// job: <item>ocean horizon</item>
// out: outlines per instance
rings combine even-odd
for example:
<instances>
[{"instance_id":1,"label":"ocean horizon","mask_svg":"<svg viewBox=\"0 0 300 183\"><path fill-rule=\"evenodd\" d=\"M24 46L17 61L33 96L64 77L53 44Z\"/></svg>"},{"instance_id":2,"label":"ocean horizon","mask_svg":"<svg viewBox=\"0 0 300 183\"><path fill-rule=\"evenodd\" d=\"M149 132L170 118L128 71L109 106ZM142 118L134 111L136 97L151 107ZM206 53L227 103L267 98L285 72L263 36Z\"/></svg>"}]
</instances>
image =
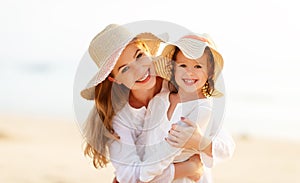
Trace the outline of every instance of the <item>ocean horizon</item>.
<instances>
[{"instance_id":1,"label":"ocean horizon","mask_svg":"<svg viewBox=\"0 0 300 183\"><path fill-rule=\"evenodd\" d=\"M83 119L76 119L76 115L73 108L73 86L74 80L77 70L78 63L62 62L52 62L48 61L42 62L33 62L12 62L8 63L2 62L0 65L0 82L1 86L0 105L0 111L1 115L14 115L45 116L70 119L75 122ZM279 96L276 95L278 88L276 82L265 85L261 83L253 87L246 88L238 79L234 80L234 76L228 75L229 70L224 70L226 71L224 75L226 91L225 96L226 104L223 126L234 134L260 136L293 140L300 140L300 118L297 114L299 110L298 103L300 102L297 95L300 91L297 87L288 90L289 95ZM244 81L250 80L259 81L261 76L247 76L242 76ZM238 82L244 87L236 87ZM92 106L92 102L88 105Z\"/></svg>"}]
</instances>

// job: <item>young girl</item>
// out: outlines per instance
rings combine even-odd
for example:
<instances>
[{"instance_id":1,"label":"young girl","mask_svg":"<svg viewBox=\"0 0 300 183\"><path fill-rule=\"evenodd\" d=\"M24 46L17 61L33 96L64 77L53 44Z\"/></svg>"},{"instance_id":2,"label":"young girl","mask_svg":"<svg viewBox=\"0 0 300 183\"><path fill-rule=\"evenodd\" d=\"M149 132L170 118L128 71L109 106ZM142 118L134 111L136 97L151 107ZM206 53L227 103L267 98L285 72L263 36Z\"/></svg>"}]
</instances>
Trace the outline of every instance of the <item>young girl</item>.
<instances>
[{"instance_id":1,"label":"young girl","mask_svg":"<svg viewBox=\"0 0 300 183\"><path fill-rule=\"evenodd\" d=\"M98 72L81 93L84 98L95 101L95 106L91 111L85 125L84 134L87 144L84 153L93 159L93 163L96 168L106 166L110 159L116 171L115 172L116 177L119 182L138 182L141 163L139 143L144 140L138 138L142 130L143 126L144 117L148 103L154 96L162 90L163 79L155 76L153 67L151 67L151 56L155 54L159 46L160 40L151 34L146 33L138 35L133 35L121 26L113 25L109 25L92 40L89 49L90 56L99 68ZM199 158L193 157L189 161L178 164L171 164L165 169L163 174L153 179L160 182L169 182L177 178L202 176L199 170L202 166Z\"/></svg>"},{"instance_id":2,"label":"young girl","mask_svg":"<svg viewBox=\"0 0 300 183\"><path fill-rule=\"evenodd\" d=\"M212 136L211 132L219 131L215 129L211 129L212 126L220 128L220 124L213 124L212 115L212 102L209 98L212 96L221 96L221 93L215 90L214 84L223 66L223 59L208 41L205 37L201 37L190 35L182 38L174 43L175 49L172 60L174 60L172 66L170 91L162 92L154 97L149 104L144 125L146 132L146 143L145 154L143 158L145 164L141 169L140 180L146 182L152 181L153 177L160 175L165 168L172 162L182 162L188 160L192 155L196 154L205 149L211 144ZM172 147L164 140L168 135L168 129L172 128L172 123L177 123L177 125L187 125L179 120L185 118L194 121L201 130L203 135L201 142L198 147L187 149L183 149ZM173 182L177 182L186 183L195 181L188 178L175 179ZM210 182L210 177L204 174L200 182ZM179 132L173 129L171 133L175 136L180 136ZM203 158L203 153L199 153ZM168 140L172 143L171 139Z\"/></svg>"}]
</instances>

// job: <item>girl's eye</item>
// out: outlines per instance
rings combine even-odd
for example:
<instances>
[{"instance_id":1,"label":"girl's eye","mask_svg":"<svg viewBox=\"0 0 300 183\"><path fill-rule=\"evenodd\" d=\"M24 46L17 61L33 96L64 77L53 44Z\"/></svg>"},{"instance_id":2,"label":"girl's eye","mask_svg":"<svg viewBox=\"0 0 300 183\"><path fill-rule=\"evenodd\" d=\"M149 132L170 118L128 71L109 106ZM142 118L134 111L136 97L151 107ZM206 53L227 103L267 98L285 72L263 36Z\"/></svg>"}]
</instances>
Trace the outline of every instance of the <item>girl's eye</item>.
<instances>
[{"instance_id":1,"label":"girl's eye","mask_svg":"<svg viewBox=\"0 0 300 183\"><path fill-rule=\"evenodd\" d=\"M195 68L199 69L203 67L200 65L195 65L194 68Z\"/></svg>"},{"instance_id":2,"label":"girl's eye","mask_svg":"<svg viewBox=\"0 0 300 183\"><path fill-rule=\"evenodd\" d=\"M125 66L121 69L121 73L124 73L129 70L129 66Z\"/></svg>"},{"instance_id":3,"label":"girl's eye","mask_svg":"<svg viewBox=\"0 0 300 183\"><path fill-rule=\"evenodd\" d=\"M179 67L185 68L186 66L186 64L179 64Z\"/></svg>"}]
</instances>

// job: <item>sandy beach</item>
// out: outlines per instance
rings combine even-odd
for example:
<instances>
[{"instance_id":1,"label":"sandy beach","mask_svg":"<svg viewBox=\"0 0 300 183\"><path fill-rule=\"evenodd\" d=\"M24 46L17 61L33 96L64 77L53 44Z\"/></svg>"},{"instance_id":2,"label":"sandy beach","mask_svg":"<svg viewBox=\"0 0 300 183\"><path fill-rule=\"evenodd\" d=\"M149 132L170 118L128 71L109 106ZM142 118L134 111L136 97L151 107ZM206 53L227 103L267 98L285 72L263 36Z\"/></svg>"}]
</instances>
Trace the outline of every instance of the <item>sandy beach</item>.
<instances>
[{"instance_id":1,"label":"sandy beach","mask_svg":"<svg viewBox=\"0 0 300 183\"><path fill-rule=\"evenodd\" d=\"M0 183L80 183L84 182L93 183L102 183L111 182L113 178L113 169L111 165L104 169L96 170L89 159L83 156L83 151L82 138L79 129L74 121L61 119L60 120L40 117L24 117L0 116ZM255 137L234 135L236 145L236 151L232 159L217 165L213 170L215 183L270 183L295 182L299 179L300 165L300 142L271 139L266 139Z\"/></svg>"}]
</instances>

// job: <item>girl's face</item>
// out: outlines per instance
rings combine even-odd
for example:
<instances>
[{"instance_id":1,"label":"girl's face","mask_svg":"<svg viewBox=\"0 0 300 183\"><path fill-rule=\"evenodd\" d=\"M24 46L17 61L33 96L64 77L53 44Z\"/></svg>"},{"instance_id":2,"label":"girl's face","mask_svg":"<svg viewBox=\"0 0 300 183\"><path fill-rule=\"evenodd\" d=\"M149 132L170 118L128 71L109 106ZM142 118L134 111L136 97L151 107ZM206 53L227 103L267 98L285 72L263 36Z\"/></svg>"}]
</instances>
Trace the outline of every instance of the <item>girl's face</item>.
<instances>
[{"instance_id":1,"label":"girl's face","mask_svg":"<svg viewBox=\"0 0 300 183\"><path fill-rule=\"evenodd\" d=\"M179 89L177 90L182 90L186 92L197 92L201 91L202 88L206 82L208 78L208 65L207 60L208 58L206 53L204 51L204 54L199 58L195 60L191 59L185 57L181 51L179 51L176 57L175 72L175 80L178 85Z\"/></svg>"},{"instance_id":2,"label":"girl's face","mask_svg":"<svg viewBox=\"0 0 300 183\"><path fill-rule=\"evenodd\" d=\"M144 48L133 42L128 45L123 51L118 60L112 72L116 82L119 84L123 84L130 89L134 90L145 89L149 89L155 86L156 80L154 68L152 64L152 61L147 55Z\"/></svg>"}]
</instances>

